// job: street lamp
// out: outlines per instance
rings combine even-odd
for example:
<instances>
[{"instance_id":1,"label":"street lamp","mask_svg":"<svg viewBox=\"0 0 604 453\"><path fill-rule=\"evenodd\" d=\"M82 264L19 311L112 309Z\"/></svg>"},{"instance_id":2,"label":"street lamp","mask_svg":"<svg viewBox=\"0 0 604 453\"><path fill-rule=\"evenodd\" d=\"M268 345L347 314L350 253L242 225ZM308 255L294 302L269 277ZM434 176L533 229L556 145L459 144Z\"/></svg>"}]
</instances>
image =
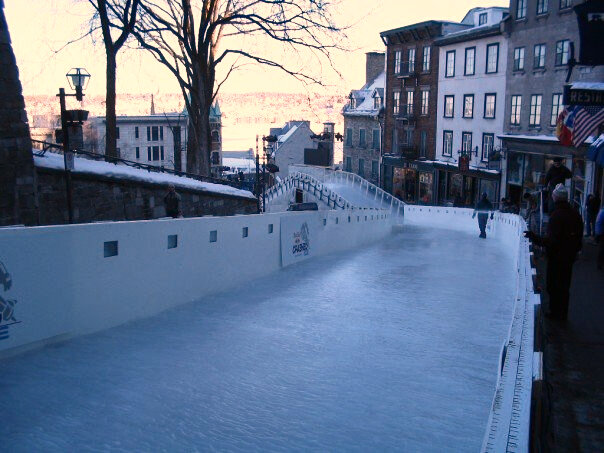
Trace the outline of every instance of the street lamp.
<instances>
[{"instance_id":1,"label":"street lamp","mask_svg":"<svg viewBox=\"0 0 604 453\"><path fill-rule=\"evenodd\" d=\"M91 77L87 70L83 68L72 68L66 75L69 84L72 89L76 92L75 96L77 100L81 102L83 99L83 90L87 87L90 77Z\"/></svg>"},{"instance_id":2,"label":"street lamp","mask_svg":"<svg viewBox=\"0 0 604 453\"><path fill-rule=\"evenodd\" d=\"M84 68L72 68L66 75L70 87L75 90L75 94L66 94L64 88L60 88L57 95L60 99L61 117L61 130L57 132L57 142L63 143L66 193L69 223L73 223L72 188L71 179L71 171L74 167L74 159L72 147L82 134L82 122L87 119L88 112L84 110L66 110L66 96L74 96L80 103L83 99L83 91L86 87L91 76ZM70 135L73 135L73 140L70 142Z\"/></svg>"}]
</instances>

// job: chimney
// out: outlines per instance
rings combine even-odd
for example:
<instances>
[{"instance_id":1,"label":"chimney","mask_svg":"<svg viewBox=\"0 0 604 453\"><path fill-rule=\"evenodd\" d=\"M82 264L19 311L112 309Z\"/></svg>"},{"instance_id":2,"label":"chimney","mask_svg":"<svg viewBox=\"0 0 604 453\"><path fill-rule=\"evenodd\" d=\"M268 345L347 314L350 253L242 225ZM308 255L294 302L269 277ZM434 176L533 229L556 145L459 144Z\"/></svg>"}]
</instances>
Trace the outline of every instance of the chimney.
<instances>
[{"instance_id":1,"label":"chimney","mask_svg":"<svg viewBox=\"0 0 604 453\"><path fill-rule=\"evenodd\" d=\"M366 84L369 85L380 73L384 71L385 67L385 52L366 52Z\"/></svg>"},{"instance_id":2,"label":"chimney","mask_svg":"<svg viewBox=\"0 0 604 453\"><path fill-rule=\"evenodd\" d=\"M157 113L155 112L154 97L152 93L151 100L150 115L154 115Z\"/></svg>"}]
</instances>

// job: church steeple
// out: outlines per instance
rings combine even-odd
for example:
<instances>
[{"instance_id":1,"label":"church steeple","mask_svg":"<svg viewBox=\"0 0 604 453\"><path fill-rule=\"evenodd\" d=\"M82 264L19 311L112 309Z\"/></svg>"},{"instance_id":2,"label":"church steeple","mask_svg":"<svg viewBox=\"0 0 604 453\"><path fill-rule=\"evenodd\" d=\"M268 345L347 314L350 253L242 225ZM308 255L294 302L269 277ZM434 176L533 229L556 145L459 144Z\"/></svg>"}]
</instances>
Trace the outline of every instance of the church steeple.
<instances>
[{"instance_id":1,"label":"church steeple","mask_svg":"<svg viewBox=\"0 0 604 453\"><path fill-rule=\"evenodd\" d=\"M152 93L151 100L150 115L155 115L154 95Z\"/></svg>"}]
</instances>

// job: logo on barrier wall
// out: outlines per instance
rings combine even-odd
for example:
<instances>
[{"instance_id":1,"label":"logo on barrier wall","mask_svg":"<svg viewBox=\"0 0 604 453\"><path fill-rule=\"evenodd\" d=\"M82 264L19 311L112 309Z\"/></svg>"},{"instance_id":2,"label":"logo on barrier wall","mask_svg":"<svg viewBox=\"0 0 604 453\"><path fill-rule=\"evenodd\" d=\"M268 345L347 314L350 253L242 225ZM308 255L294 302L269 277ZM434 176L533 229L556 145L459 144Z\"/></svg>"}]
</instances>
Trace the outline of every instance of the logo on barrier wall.
<instances>
[{"instance_id":1,"label":"logo on barrier wall","mask_svg":"<svg viewBox=\"0 0 604 453\"><path fill-rule=\"evenodd\" d=\"M9 338L9 326L20 323L14 316L14 309L17 301L13 299L9 299L6 293L9 291L12 285L12 279L3 262L0 261L0 289L2 289L2 293L0 293L0 341Z\"/></svg>"},{"instance_id":2,"label":"logo on barrier wall","mask_svg":"<svg viewBox=\"0 0 604 453\"><path fill-rule=\"evenodd\" d=\"M294 257L305 256L309 255L310 249L309 228L307 222L304 222L301 227L300 231L293 232L293 240L292 253Z\"/></svg>"}]
</instances>

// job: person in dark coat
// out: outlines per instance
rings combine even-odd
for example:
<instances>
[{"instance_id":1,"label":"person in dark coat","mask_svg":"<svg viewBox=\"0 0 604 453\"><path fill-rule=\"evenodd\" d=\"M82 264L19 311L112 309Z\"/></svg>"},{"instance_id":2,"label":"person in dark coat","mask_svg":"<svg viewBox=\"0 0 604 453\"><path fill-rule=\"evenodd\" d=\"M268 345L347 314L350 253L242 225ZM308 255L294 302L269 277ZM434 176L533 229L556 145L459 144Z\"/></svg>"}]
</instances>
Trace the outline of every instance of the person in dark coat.
<instances>
[{"instance_id":1,"label":"person in dark coat","mask_svg":"<svg viewBox=\"0 0 604 453\"><path fill-rule=\"evenodd\" d=\"M488 220L489 211L493 211L493 205L488 199L487 193L486 192L482 194L481 200L477 204L474 211L472 218L475 218L478 213L478 221L480 232L479 238L486 238L486 228ZM491 212L491 218L494 216Z\"/></svg>"},{"instance_id":2,"label":"person in dark coat","mask_svg":"<svg viewBox=\"0 0 604 453\"><path fill-rule=\"evenodd\" d=\"M596 218L600 209L601 200L597 194L589 194L586 203L586 217L585 221L586 227L586 236L590 236L595 235L595 224Z\"/></svg>"},{"instance_id":3,"label":"person in dark coat","mask_svg":"<svg viewBox=\"0 0 604 453\"><path fill-rule=\"evenodd\" d=\"M562 164L563 159L559 157L555 157L552 166L548 170L545 177L545 185L548 189L549 194L547 208L550 213L554 208L554 202L551 196L555 187L559 184L564 185L566 180L572 177L572 173L566 166Z\"/></svg>"},{"instance_id":4,"label":"person in dark coat","mask_svg":"<svg viewBox=\"0 0 604 453\"><path fill-rule=\"evenodd\" d=\"M547 260L546 283L549 300L550 311L546 316L559 320L566 320L568 312L572 269L577 253L582 249L583 221L579 214L568 202L568 192L561 182L552 193L554 201L554 208L550 215L546 236L540 236L530 230L524 233L534 244L546 247Z\"/></svg>"},{"instance_id":5,"label":"person in dark coat","mask_svg":"<svg viewBox=\"0 0 604 453\"><path fill-rule=\"evenodd\" d=\"M166 208L166 215L177 219L181 214L180 201L181 203L181 196L175 191L175 187L172 183L168 187L168 193L165 195L164 200Z\"/></svg>"}]
</instances>

